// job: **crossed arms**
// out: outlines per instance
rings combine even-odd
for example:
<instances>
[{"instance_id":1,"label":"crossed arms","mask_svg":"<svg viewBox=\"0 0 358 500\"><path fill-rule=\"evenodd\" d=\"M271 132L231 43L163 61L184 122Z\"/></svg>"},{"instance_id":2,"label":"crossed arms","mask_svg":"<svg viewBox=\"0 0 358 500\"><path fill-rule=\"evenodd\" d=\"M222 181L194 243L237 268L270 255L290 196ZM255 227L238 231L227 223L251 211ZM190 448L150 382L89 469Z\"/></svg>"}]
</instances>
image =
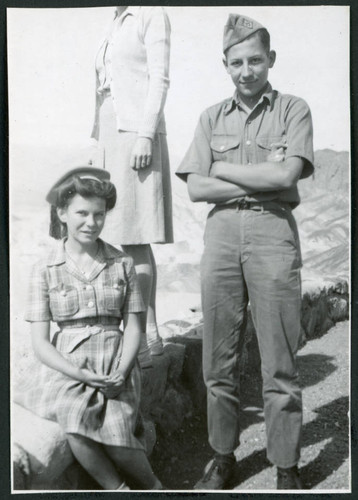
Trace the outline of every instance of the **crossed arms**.
<instances>
[{"instance_id":1,"label":"crossed arms","mask_svg":"<svg viewBox=\"0 0 358 500\"><path fill-rule=\"evenodd\" d=\"M301 175L304 165L304 161L301 157L295 156L284 159L284 149L281 145L277 150L273 151L269 156L268 161L254 165L241 165L218 161L212 164L210 170L209 177L205 177L198 174L192 173L188 175L187 180L188 190L190 198L193 202L205 201L209 203L219 203L242 197L258 192L269 191L279 191L291 188L296 184Z\"/></svg>"},{"instance_id":2,"label":"crossed arms","mask_svg":"<svg viewBox=\"0 0 358 500\"><path fill-rule=\"evenodd\" d=\"M265 125L266 135L274 137L283 137L271 145L271 151L267 151L268 155L261 163L248 165L228 163L227 161L213 161L213 139L217 137L215 145L221 148L214 151L220 151L222 146L229 146L229 143L217 141L227 134L231 138L235 136L234 131L240 126L234 115L228 113L225 101L205 110L201 115L191 144L177 172L182 179L187 181L189 194L192 201L205 201L211 203L222 203L258 193L274 193L289 190L297 184L298 179L308 177L313 171L313 135L311 114L308 106L302 99L286 95L277 95L275 102L275 114ZM278 121L282 125L277 128L271 126ZM283 116L284 124L279 121Z\"/></svg>"}]
</instances>

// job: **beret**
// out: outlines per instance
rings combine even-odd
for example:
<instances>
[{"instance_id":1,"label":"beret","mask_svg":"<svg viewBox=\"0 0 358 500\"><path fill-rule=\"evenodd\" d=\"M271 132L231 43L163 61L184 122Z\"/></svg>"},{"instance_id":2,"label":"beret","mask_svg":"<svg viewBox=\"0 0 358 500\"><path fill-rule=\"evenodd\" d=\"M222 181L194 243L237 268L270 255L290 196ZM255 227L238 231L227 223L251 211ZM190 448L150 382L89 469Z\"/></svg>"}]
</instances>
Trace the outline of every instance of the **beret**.
<instances>
[{"instance_id":1,"label":"beret","mask_svg":"<svg viewBox=\"0 0 358 500\"><path fill-rule=\"evenodd\" d=\"M229 14L227 22L224 28L223 43L223 51L224 53L231 47L236 44L241 42L251 35L257 31L261 29L265 29L265 27L256 21L248 17L237 14Z\"/></svg>"},{"instance_id":2,"label":"beret","mask_svg":"<svg viewBox=\"0 0 358 500\"><path fill-rule=\"evenodd\" d=\"M83 179L90 179L95 180L99 182L110 179L110 175L109 171L101 168L92 167L86 166L81 166L74 168L67 172L58 179L51 188L46 196L46 201L52 205L56 204L57 194L57 189L66 181L73 176L77 176Z\"/></svg>"}]
</instances>

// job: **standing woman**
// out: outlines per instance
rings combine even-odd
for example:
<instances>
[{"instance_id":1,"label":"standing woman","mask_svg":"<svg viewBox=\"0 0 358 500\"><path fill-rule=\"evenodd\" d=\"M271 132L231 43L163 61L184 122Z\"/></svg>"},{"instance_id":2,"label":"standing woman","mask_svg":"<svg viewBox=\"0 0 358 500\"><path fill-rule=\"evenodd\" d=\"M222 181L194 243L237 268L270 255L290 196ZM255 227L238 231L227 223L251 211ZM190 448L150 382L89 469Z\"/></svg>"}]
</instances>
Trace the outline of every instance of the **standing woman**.
<instances>
[{"instance_id":1,"label":"standing woman","mask_svg":"<svg viewBox=\"0 0 358 500\"><path fill-rule=\"evenodd\" d=\"M138 359L142 368L152 366L151 355L158 355L163 353L162 341L158 333L155 302L157 274L155 261L151 247L152 243L173 243L172 208L170 174L165 122L163 111L169 84L170 24L167 15L162 7L134 7L118 6L109 30L99 49L96 58L96 109L92 137L104 148L105 168L109 170L118 194L116 208L108 219L104 238L114 245L120 245L134 260L146 310L141 316L142 337Z\"/></svg>"}]
</instances>

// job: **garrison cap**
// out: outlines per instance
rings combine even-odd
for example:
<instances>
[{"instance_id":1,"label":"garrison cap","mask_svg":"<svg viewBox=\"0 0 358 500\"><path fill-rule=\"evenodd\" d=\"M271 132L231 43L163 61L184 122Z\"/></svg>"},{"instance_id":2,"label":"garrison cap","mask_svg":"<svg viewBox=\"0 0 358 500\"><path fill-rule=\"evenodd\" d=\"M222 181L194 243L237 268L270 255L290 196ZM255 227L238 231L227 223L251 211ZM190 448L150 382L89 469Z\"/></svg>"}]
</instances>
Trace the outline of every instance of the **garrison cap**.
<instances>
[{"instance_id":1,"label":"garrison cap","mask_svg":"<svg viewBox=\"0 0 358 500\"><path fill-rule=\"evenodd\" d=\"M236 44L241 42L251 35L257 31L261 29L265 29L265 27L256 21L246 16L230 13L227 22L224 28L223 43L223 51L224 53L231 47Z\"/></svg>"},{"instance_id":2,"label":"garrison cap","mask_svg":"<svg viewBox=\"0 0 358 500\"><path fill-rule=\"evenodd\" d=\"M101 168L92 167L86 166L80 166L72 169L60 177L51 188L48 193L46 197L46 201L52 205L56 205L57 195L57 190L62 184L73 176L77 176L81 179L89 179L94 180L100 182L110 179L110 175L109 171Z\"/></svg>"}]
</instances>

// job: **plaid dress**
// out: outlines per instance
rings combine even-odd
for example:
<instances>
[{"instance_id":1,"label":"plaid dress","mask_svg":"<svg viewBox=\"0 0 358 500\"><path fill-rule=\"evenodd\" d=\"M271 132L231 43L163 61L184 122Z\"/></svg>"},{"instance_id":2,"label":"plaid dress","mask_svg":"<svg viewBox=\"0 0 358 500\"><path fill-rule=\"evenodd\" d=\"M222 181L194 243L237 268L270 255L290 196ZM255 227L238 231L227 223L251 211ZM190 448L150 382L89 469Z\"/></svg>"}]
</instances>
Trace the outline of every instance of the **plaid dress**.
<instances>
[{"instance_id":1,"label":"plaid dress","mask_svg":"<svg viewBox=\"0 0 358 500\"><path fill-rule=\"evenodd\" d=\"M63 240L47 259L34 266L31 277L25 319L31 322L52 320L58 323L59 329L52 338L52 343L61 354L72 363L82 368L87 368L99 374L109 375L117 370L121 355L123 335L119 327L123 313L142 312L144 308L132 260L129 256L100 240L99 251L89 275L84 275L66 255ZM40 416L58 422L66 433L77 433L103 444L143 449L142 440L136 435L141 387L141 373L137 360L125 382L124 388L116 398L107 398L99 390L66 376L38 361L29 381L23 387L22 405Z\"/></svg>"}]
</instances>

